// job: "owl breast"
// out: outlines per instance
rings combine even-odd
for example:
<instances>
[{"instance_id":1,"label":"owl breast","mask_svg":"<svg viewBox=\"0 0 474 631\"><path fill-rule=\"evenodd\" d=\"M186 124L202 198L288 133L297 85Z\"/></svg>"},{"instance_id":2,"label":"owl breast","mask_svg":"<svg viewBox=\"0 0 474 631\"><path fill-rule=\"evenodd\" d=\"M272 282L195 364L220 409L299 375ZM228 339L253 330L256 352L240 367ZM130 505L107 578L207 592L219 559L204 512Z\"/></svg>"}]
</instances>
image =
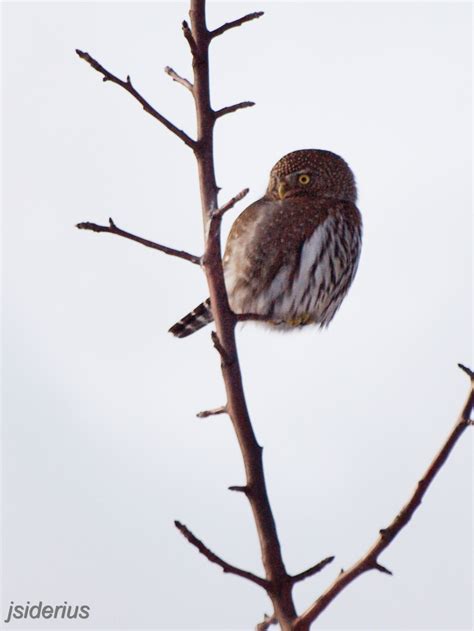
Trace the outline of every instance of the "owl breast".
<instances>
[{"instance_id":1,"label":"owl breast","mask_svg":"<svg viewBox=\"0 0 474 631\"><path fill-rule=\"evenodd\" d=\"M309 324L325 326L331 321L348 291L357 270L361 243L361 223L359 211L352 202L325 199L319 200L284 200L280 202L263 198L245 210L236 221L230 234L224 258L224 273L231 309L237 313L253 313L268 317L273 325L284 329Z\"/></svg>"}]
</instances>

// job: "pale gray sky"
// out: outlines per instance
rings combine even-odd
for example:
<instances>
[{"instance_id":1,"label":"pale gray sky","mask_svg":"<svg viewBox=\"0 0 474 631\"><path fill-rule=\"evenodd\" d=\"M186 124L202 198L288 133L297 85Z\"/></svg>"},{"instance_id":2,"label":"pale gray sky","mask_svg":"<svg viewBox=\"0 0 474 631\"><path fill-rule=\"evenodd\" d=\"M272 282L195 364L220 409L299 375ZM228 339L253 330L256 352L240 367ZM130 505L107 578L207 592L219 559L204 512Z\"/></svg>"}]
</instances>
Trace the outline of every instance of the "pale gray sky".
<instances>
[{"instance_id":1,"label":"pale gray sky","mask_svg":"<svg viewBox=\"0 0 474 631\"><path fill-rule=\"evenodd\" d=\"M169 245L202 253L202 233L195 167L191 152L116 86L107 83L73 53L75 48L85 49L121 78L129 74L138 90L172 120L193 134L194 116L190 95L161 71L166 64L189 77L191 61L179 26L188 9L184 3L10 3L3 4L4 80L4 457L4 613L9 601L90 604L91 618L69 623L76 628L251 629L270 608L263 591L210 565L172 526L178 518L227 561L261 573L256 534L246 499L225 489L244 480L237 444L226 416L200 422L195 412L224 403L218 358L209 341L210 327L183 342L170 337L166 329L208 294L199 268L112 236L78 232L73 224L85 220L104 222L111 215L119 226ZM304 609L337 574L360 556L399 510L448 432L464 400L468 383L455 364L470 361L471 7L466 3L212 3L209 8L210 27L263 7L266 16L215 41L212 52L212 89L215 108L249 98L258 106L220 120L216 137L217 174L223 201L249 185L249 202L261 196L274 161L291 150L312 147L333 150L348 160L357 178L365 229L361 264L354 286L330 328L282 335L248 325L237 334L248 401L264 456L268 485L289 572L297 573L329 554L337 555L332 567L296 587L297 608ZM394 572L393 578L374 573L357 580L323 613L318 629L471 629L472 585L472 439L464 436L412 522L380 560ZM28 628L60 626L28 620Z\"/></svg>"}]
</instances>

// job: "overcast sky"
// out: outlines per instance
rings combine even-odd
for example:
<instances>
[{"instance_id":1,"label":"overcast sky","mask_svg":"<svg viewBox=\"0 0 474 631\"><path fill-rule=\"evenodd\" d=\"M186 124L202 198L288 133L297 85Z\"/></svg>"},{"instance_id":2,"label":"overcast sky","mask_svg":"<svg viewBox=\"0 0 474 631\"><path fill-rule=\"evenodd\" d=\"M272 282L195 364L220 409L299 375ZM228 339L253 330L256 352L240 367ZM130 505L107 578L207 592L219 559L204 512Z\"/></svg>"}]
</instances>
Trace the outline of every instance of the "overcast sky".
<instances>
[{"instance_id":1,"label":"overcast sky","mask_svg":"<svg viewBox=\"0 0 474 631\"><path fill-rule=\"evenodd\" d=\"M169 336L168 327L207 296L204 277L197 267L116 237L76 231L75 222L106 222L111 215L119 226L153 240L201 254L202 228L195 166L191 152L118 87L107 83L74 53L75 47L89 52L120 78L130 74L136 88L177 125L194 134L194 115L190 94L163 73L164 65L190 77L190 58L179 26L188 8L183 3L10 3L3 4L4 78L4 414L4 616L9 603L89 604L90 619L68 624L75 628L143 628L193 630L251 629L271 607L262 590L209 564L173 527L178 518L228 562L262 573L255 530L246 498L225 489L244 480L237 444L227 417L198 421L195 412L224 403L218 358L210 343L210 327L183 341ZM293 574L334 553L335 563L294 590L298 609L303 611L338 574L357 560L399 511L452 426L466 396L468 383L455 364L470 362L471 10L469 3L266 3L212 3L208 9L210 27L262 8L266 16L224 36L212 45L212 102L217 108L242 100L255 100L258 106L219 120L216 136L216 169L223 202L248 185L249 203L263 194L271 167L284 153L301 148L324 148L344 156L356 175L365 230L362 257L355 283L330 328L275 335L249 323L237 333L248 402L264 458L269 490L288 570ZM373 573L356 580L321 616L318 628L363 630L470 629L472 600L472 438L464 436L413 519L379 560L394 572L394 577ZM60 623L27 621L27 628L60 628ZM225 231L245 204L226 217Z\"/></svg>"}]
</instances>

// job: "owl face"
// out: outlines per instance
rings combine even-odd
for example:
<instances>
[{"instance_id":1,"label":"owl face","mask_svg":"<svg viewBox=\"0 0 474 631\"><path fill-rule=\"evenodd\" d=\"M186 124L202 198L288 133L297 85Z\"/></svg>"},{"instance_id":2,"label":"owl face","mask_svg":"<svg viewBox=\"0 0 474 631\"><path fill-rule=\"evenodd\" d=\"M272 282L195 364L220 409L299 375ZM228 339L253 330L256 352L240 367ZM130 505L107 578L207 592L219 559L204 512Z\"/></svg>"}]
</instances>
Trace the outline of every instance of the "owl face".
<instances>
[{"instance_id":1,"label":"owl face","mask_svg":"<svg viewBox=\"0 0 474 631\"><path fill-rule=\"evenodd\" d=\"M271 172L270 179L266 195L272 199L279 200L290 198L322 196L355 202L357 195L354 177L347 163L339 156L329 151L311 149L296 151L288 154L276 163Z\"/></svg>"},{"instance_id":2,"label":"owl face","mask_svg":"<svg viewBox=\"0 0 474 631\"><path fill-rule=\"evenodd\" d=\"M309 169L305 169L283 176L272 176L270 182L270 191L273 198L281 200L287 198L301 196L313 195L318 191L317 174Z\"/></svg>"}]
</instances>

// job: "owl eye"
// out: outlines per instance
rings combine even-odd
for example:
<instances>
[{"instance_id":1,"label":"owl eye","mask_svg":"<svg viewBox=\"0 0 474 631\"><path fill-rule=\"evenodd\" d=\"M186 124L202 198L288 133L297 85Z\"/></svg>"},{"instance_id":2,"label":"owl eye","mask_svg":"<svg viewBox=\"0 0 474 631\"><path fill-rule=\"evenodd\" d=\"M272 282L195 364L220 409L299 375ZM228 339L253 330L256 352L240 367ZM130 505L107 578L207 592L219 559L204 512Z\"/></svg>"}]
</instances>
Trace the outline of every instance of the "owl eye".
<instances>
[{"instance_id":1,"label":"owl eye","mask_svg":"<svg viewBox=\"0 0 474 631\"><path fill-rule=\"evenodd\" d=\"M306 174L303 174L298 177L298 182L303 185L307 185L310 181L310 176Z\"/></svg>"}]
</instances>

